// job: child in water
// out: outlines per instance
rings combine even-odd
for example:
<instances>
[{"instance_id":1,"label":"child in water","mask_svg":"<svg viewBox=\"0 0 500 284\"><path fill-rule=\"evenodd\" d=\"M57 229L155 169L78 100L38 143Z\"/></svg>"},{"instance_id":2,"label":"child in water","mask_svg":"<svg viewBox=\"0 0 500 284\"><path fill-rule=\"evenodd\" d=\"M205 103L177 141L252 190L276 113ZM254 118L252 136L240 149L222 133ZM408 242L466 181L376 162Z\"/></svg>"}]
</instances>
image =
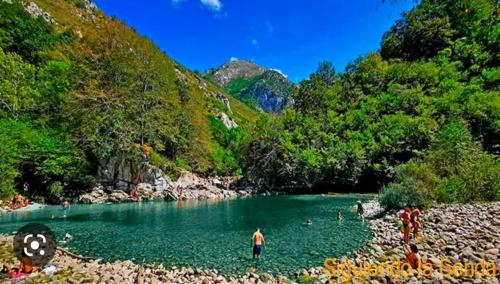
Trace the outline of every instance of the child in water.
<instances>
[{"instance_id":1,"label":"child in water","mask_svg":"<svg viewBox=\"0 0 500 284\"><path fill-rule=\"evenodd\" d=\"M70 203L68 201L64 201L62 205L63 215L63 217L66 217L67 215L68 209L69 211Z\"/></svg>"}]
</instances>

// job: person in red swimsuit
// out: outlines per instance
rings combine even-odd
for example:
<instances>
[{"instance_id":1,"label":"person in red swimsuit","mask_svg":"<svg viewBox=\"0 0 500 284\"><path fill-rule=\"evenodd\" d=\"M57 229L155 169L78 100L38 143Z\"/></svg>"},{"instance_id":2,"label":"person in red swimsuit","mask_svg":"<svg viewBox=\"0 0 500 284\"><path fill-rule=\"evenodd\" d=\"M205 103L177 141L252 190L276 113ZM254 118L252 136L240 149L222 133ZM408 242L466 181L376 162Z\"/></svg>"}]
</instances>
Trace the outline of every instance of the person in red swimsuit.
<instances>
[{"instance_id":1,"label":"person in red swimsuit","mask_svg":"<svg viewBox=\"0 0 500 284\"><path fill-rule=\"evenodd\" d=\"M405 207L404 212L401 217L403 225L404 231L404 243L407 244L409 243L410 234L411 224L411 215L410 217L411 212L410 208L406 208Z\"/></svg>"},{"instance_id":2,"label":"person in red swimsuit","mask_svg":"<svg viewBox=\"0 0 500 284\"><path fill-rule=\"evenodd\" d=\"M413 232L414 238L415 239L418 237L419 233L419 229L421 225L420 219L421 213L421 211L417 208L411 212L410 218L411 224L413 228Z\"/></svg>"}]
</instances>

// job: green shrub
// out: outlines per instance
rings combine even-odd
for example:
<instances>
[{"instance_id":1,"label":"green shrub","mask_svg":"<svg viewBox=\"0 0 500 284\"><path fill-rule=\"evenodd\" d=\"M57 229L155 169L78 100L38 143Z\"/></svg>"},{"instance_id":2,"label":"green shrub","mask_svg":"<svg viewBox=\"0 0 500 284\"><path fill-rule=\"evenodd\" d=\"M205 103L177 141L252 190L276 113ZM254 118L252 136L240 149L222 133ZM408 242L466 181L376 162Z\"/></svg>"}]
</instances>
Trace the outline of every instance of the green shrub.
<instances>
[{"instance_id":1,"label":"green shrub","mask_svg":"<svg viewBox=\"0 0 500 284\"><path fill-rule=\"evenodd\" d=\"M299 275L301 276L297 277L297 283L304 284L311 284L320 283L318 279L314 277L307 275Z\"/></svg>"},{"instance_id":2,"label":"green shrub","mask_svg":"<svg viewBox=\"0 0 500 284\"><path fill-rule=\"evenodd\" d=\"M494 155L483 152L479 144L474 141L465 123L460 121L455 121L445 125L438 135L432 146L425 154L422 159L414 159L396 168L396 179L383 190L380 197L381 203L386 209L397 209L405 207L414 207L427 206L435 202L466 202L500 200L500 175L500 164Z\"/></svg>"},{"instance_id":3,"label":"green shrub","mask_svg":"<svg viewBox=\"0 0 500 284\"><path fill-rule=\"evenodd\" d=\"M149 159L149 160L151 163L153 165L160 168L163 168L165 161L165 159L159 154L153 150L150 154Z\"/></svg>"},{"instance_id":4,"label":"green shrub","mask_svg":"<svg viewBox=\"0 0 500 284\"><path fill-rule=\"evenodd\" d=\"M64 189L64 186L59 181L54 183L53 183L50 188L50 192L53 196L58 198L62 197Z\"/></svg>"},{"instance_id":5,"label":"green shrub","mask_svg":"<svg viewBox=\"0 0 500 284\"><path fill-rule=\"evenodd\" d=\"M383 188L379 198L381 206L388 210L393 209L399 209L407 207L414 208L423 208L426 202L423 195L417 188L405 186L401 184L394 183L387 186Z\"/></svg>"},{"instance_id":6,"label":"green shrub","mask_svg":"<svg viewBox=\"0 0 500 284\"><path fill-rule=\"evenodd\" d=\"M439 202L449 203L456 202L457 200L457 196L460 191L462 191L462 184L460 184L459 180L455 179L451 178L453 179L443 178L445 179L441 180L436 189L436 194L438 203Z\"/></svg>"}]
</instances>

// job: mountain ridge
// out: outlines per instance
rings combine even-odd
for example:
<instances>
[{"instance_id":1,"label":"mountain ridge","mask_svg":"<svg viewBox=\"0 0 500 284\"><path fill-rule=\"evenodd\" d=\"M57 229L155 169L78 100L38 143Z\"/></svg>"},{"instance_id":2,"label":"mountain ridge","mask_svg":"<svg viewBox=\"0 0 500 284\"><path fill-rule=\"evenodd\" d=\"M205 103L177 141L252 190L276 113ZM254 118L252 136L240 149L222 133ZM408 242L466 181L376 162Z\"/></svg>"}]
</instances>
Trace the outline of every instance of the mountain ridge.
<instances>
[{"instance_id":1,"label":"mountain ridge","mask_svg":"<svg viewBox=\"0 0 500 284\"><path fill-rule=\"evenodd\" d=\"M239 60L231 60L223 64L219 67L210 69L204 73L204 77L227 90L228 93L244 102L248 105L257 110L272 113L279 113L293 102L292 96L295 85L284 76L285 75L275 69L263 67L247 60Z\"/></svg>"}]
</instances>

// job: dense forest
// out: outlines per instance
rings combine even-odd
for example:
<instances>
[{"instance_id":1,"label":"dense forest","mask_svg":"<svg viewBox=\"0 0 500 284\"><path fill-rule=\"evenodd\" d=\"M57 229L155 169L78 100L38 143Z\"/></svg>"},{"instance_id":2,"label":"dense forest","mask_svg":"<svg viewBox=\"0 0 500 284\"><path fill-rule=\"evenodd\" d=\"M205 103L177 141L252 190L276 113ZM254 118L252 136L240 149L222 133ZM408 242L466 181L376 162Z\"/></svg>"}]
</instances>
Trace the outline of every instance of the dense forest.
<instances>
[{"instance_id":1,"label":"dense forest","mask_svg":"<svg viewBox=\"0 0 500 284\"><path fill-rule=\"evenodd\" d=\"M340 191L381 192L381 200L386 207L417 206L426 205L434 201L447 202L500 199L500 166L498 161L500 137L500 7L496 0L422 0L384 35L379 51L362 56L339 74L328 61L320 63L316 72L293 89L293 103L279 115L257 114L247 106L230 96L221 88L203 79L169 58L151 42L117 20L106 16L84 0L36 0L39 6L50 13L49 17L36 17L26 11L25 3L0 1L0 190L2 197L11 195L28 180L33 191L56 199L86 189L92 185L98 162L119 155L133 161L147 160L171 175L184 168L205 175L244 175L246 184L263 189L285 191L290 193ZM229 129L220 119L222 112L239 125ZM220 96L228 98L229 105L220 100Z\"/></svg>"},{"instance_id":2,"label":"dense forest","mask_svg":"<svg viewBox=\"0 0 500 284\"><path fill-rule=\"evenodd\" d=\"M323 192L345 190L376 191L382 188L382 202L386 207L421 206L435 200L445 202L500 199L500 166L498 162L500 130L500 39L499 4L494 0L424 0L402 17L383 37L380 50L363 56L348 66L344 73L337 73L330 62L320 63L316 72L308 79L301 82L294 98L294 105L274 120L265 116L257 122L258 130L244 162L247 176L256 184L293 192L306 189Z\"/></svg>"},{"instance_id":3,"label":"dense forest","mask_svg":"<svg viewBox=\"0 0 500 284\"><path fill-rule=\"evenodd\" d=\"M146 161L161 168L168 174L175 174L178 169L185 169L207 174L226 174L242 172L235 159L239 155L246 128L250 128L257 116L253 110L226 94L218 87L206 81L169 58L152 43L116 19L107 17L89 1L63 0L41 0L36 2L0 1L0 195L6 197L21 189L25 181L29 182L31 195L44 195L53 200L86 190L93 185L99 161L117 157L138 163ZM239 125L238 129L228 130L219 119L222 113ZM231 137L230 143L225 136Z\"/></svg>"}]
</instances>

